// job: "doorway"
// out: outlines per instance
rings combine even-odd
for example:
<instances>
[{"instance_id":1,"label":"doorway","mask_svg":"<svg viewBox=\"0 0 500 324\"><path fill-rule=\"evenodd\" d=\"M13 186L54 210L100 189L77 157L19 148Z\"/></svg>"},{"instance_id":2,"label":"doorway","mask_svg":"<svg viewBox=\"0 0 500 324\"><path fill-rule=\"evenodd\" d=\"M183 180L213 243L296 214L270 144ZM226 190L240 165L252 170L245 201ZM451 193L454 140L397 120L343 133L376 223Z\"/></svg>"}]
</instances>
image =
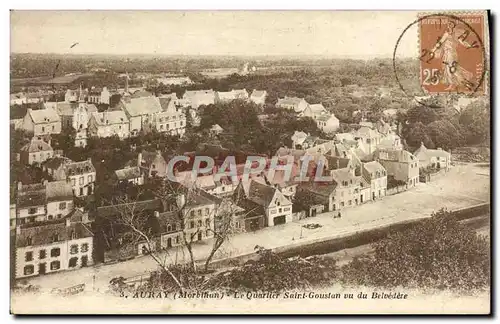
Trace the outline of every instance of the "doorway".
<instances>
[{"instance_id":1,"label":"doorway","mask_svg":"<svg viewBox=\"0 0 500 324\"><path fill-rule=\"evenodd\" d=\"M169 237L167 240L167 248L171 248L172 246L172 238Z\"/></svg>"},{"instance_id":2,"label":"doorway","mask_svg":"<svg viewBox=\"0 0 500 324\"><path fill-rule=\"evenodd\" d=\"M81 266L83 267L87 267L88 263L88 256L84 255L86 256L82 256L81 261Z\"/></svg>"},{"instance_id":3,"label":"doorway","mask_svg":"<svg viewBox=\"0 0 500 324\"><path fill-rule=\"evenodd\" d=\"M285 224L286 222L286 217L287 216L284 215L280 216L274 217L273 221L274 225L278 225Z\"/></svg>"},{"instance_id":4,"label":"doorway","mask_svg":"<svg viewBox=\"0 0 500 324\"><path fill-rule=\"evenodd\" d=\"M45 274L46 272L46 263L41 263L40 262L39 267L38 273L41 274Z\"/></svg>"}]
</instances>

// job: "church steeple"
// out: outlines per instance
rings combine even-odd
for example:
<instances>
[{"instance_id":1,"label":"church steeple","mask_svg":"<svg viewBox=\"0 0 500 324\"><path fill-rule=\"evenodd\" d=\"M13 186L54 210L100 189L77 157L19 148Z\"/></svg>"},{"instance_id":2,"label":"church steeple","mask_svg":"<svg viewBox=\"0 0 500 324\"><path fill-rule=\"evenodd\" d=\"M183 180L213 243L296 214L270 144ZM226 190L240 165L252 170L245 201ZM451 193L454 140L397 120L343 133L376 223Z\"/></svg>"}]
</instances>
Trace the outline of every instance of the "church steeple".
<instances>
[{"instance_id":1,"label":"church steeple","mask_svg":"<svg viewBox=\"0 0 500 324\"><path fill-rule=\"evenodd\" d=\"M80 103L84 103L85 101L84 95L82 87L82 85L80 82L79 91L79 95L78 102Z\"/></svg>"}]
</instances>

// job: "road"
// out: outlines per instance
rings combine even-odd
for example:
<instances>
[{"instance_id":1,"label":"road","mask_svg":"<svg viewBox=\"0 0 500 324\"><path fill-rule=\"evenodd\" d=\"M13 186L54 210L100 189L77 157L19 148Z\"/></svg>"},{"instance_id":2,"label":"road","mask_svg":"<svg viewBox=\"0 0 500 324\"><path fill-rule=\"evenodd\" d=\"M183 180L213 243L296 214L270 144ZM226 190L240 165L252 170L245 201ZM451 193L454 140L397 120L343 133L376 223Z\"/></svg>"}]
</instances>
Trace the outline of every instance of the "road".
<instances>
[{"instance_id":1,"label":"road","mask_svg":"<svg viewBox=\"0 0 500 324\"><path fill-rule=\"evenodd\" d=\"M351 234L357 231L374 228L406 220L427 217L440 208L455 209L475 205L490 201L490 178L483 173L488 173L489 169L471 164L461 164L454 167L447 173L440 176L432 182L427 184L423 183L408 191L344 210L341 219L333 219L333 213L326 213L296 222L274 227L269 227L253 233L244 233L236 235L223 245L214 258L219 259L252 253L256 244L269 248L274 248L290 245L298 245ZM143 256L124 262L107 265L102 265L65 272L36 277L29 280L31 284L39 286L43 291L85 283L88 290L106 291L111 278L119 276L128 277L146 275L157 266L151 257ZM188 261L188 253L180 249L174 250L163 256L167 263ZM211 241L207 241L194 246L194 253L201 262L209 253L211 246ZM322 226L318 228L310 230L301 226L308 223L315 223Z\"/></svg>"}]
</instances>

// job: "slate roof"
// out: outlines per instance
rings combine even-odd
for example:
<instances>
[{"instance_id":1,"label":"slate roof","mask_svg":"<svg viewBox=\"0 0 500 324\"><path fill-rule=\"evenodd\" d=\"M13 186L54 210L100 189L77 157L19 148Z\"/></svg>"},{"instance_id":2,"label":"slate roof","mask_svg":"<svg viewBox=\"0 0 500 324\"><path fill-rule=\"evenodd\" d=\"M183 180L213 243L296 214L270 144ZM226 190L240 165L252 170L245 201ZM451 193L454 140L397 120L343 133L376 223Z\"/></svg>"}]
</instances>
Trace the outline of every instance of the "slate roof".
<instances>
[{"instance_id":1,"label":"slate roof","mask_svg":"<svg viewBox=\"0 0 500 324\"><path fill-rule=\"evenodd\" d=\"M370 180L382 177L386 170L385 169L378 161L370 161L372 162L363 163L363 167L367 172L367 176ZM378 176L377 175L377 171L378 173L379 171Z\"/></svg>"},{"instance_id":2,"label":"slate roof","mask_svg":"<svg viewBox=\"0 0 500 324\"><path fill-rule=\"evenodd\" d=\"M163 111L168 111L170 107L169 106L172 101L173 101L172 97L158 97L160 104Z\"/></svg>"},{"instance_id":3,"label":"slate roof","mask_svg":"<svg viewBox=\"0 0 500 324\"><path fill-rule=\"evenodd\" d=\"M52 244L54 235L58 234L58 242L72 240L72 233L76 239L92 237L93 234L89 227L81 223L70 223L70 227L66 225L66 219L58 219L41 223L26 224L20 226L20 233L16 237L16 247L19 248L28 246L28 238L31 239L31 246L39 246Z\"/></svg>"},{"instance_id":4,"label":"slate roof","mask_svg":"<svg viewBox=\"0 0 500 324\"><path fill-rule=\"evenodd\" d=\"M302 190L304 190L321 195L322 196L329 196L336 189L337 185L336 183L332 181L333 182L304 182L298 185L301 190L297 191L299 192Z\"/></svg>"},{"instance_id":5,"label":"slate roof","mask_svg":"<svg viewBox=\"0 0 500 324\"><path fill-rule=\"evenodd\" d=\"M376 157L380 159L381 160L385 160L397 162L408 163L416 161L416 159L414 155L407 151L403 150L398 150L380 149L382 150L377 150L374 155Z\"/></svg>"},{"instance_id":6,"label":"slate roof","mask_svg":"<svg viewBox=\"0 0 500 324\"><path fill-rule=\"evenodd\" d=\"M67 163L65 166L67 175L72 175L88 173L96 171L91 161L89 160L84 160L86 161L73 162Z\"/></svg>"},{"instance_id":7,"label":"slate roof","mask_svg":"<svg viewBox=\"0 0 500 324\"><path fill-rule=\"evenodd\" d=\"M118 124L127 123L128 119L124 111L118 110L114 110L112 111L108 111L99 113L97 112L92 113L95 119L97 125L103 126L105 125Z\"/></svg>"},{"instance_id":8,"label":"slate roof","mask_svg":"<svg viewBox=\"0 0 500 324\"><path fill-rule=\"evenodd\" d=\"M140 169L139 167L128 167L130 168L118 169L120 170L115 170L115 174L118 180L126 180L135 179L141 176Z\"/></svg>"},{"instance_id":9,"label":"slate roof","mask_svg":"<svg viewBox=\"0 0 500 324\"><path fill-rule=\"evenodd\" d=\"M248 199L261 206L265 207L269 206L270 203L276 192L276 189L270 186L251 180L248 186L248 189L245 191Z\"/></svg>"},{"instance_id":10,"label":"slate roof","mask_svg":"<svg viewBox=\"0 0 500 324\"><path fill-rule=\"evenodd\" d=\"M355 181L357 179L356 178L349 169L345 168L344 169L340 169L334 170L331 171L331 175L336 183L338 184L342 184L342 181L346 181L350 183L351 180Z\"/></svg>"},{"instance_id":11,"label":"slate roof","mask_svg":"<svg viewBox=\"0 0 500 324\"><path fill-rule=\"evenodd\" d=\"M151 114L161 112L162 108L160 101L157 97L151 97L130 98L130 102L124 102L124 108L130 116L138 116Z\"/></svg>"},{"instance_id":12,"label":"slate roof","mask_svg":"<svg viewBox=\"0 0 500 324\"><path fill-rule=\"evenodd\" d=\"M49 182L46 185L46 193L47 201L51 201L72 200L73 198L73 193L71 184L65 180Z\"/></svg>"},{"instance_id":13,"label":"slate roof","mask_svg":"<svg viewBox=\"0 0 500 324\"><path fill-rule=\"evenodd\" d=\"M32 119L35 124L49 123L56 122L60 122L60 118L56 111L53 109L48 108L50 109L45 109L33 110L29 109L28 112L30 115Z\"/></svg>"},{"instance_id":14,"label":"slate roof","mask_svg":"<svg viewBox=\"0 0 500 324\"><path fill-rule=\"evenodd\" d=\"M34 136L31 141L27 144L22 147L21 150L23 152L32 153L49 151L53 151L52 147L49 144L42 140L38 140Z\"/></svg>"},{"instance_id":15,"label":"slate roof","mask_svg":"<svg viewBox=\"0 0 500 324\"><path fill-rule=\"evenodd\" d=\"M415 156L422 155L424 154L430 157L437 157L450 158L451 154L448 152L443 150L435 149L427 149L422 143L420 147L414 153Z\"/></svg>"},{"instance_id":16,"label":"slate roof","mask_svg":"<svg viewBox=\"0 0 500 324\"><path fill-rule=\"evenodd\" d=\"M350 159L341 157L331 156L326 156L326 158L328 162L328 166L330 170L341 169L349 167Z\"/></svg>"}]
</instances>

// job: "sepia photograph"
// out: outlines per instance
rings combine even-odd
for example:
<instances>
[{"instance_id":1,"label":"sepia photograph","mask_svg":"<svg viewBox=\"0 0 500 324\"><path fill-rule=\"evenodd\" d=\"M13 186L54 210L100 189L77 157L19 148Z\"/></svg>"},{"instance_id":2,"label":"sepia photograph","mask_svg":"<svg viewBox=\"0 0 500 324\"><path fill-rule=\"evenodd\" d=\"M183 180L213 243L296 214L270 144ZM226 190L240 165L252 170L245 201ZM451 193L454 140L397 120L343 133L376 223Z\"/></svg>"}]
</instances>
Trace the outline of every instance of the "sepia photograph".
<instances>
[{"instance_id":1,"label":"sepia photograph","mask_svg":"<svg viewBox=\"0 0 500 324\"><path fill-rule=\"evenodd\" d=\"M10 314L38 314L242 314L379 315L384 314L491 315L491 213L490 12L485 10L396 11L290 10L10 10L10 191Z\"/></svg>"}]
</instances>

